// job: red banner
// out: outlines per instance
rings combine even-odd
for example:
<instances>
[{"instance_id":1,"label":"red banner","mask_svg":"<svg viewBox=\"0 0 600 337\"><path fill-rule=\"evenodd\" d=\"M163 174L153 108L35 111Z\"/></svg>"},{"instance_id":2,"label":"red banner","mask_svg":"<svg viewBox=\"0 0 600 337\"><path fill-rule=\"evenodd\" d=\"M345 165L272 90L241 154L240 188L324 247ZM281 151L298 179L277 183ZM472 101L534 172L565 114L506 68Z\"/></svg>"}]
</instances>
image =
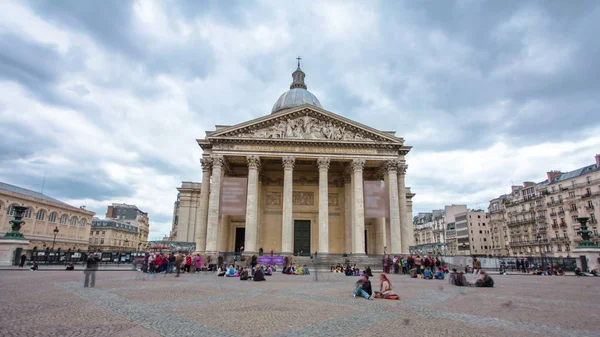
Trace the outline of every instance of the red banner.
<instances>
[{"instance_id":1,"label":"red banner","mask_svg":"<svg viewBox=\"0 0 600 337\"><path fill-rule=\"evenodd\" d=\"M390 214L389 205L389 196L387 184L383 181L364 181L364 185L363 189L364 193L364 200L365 218L382 218L384 217L389 218Z\"/></svg>"},{"instance_id":2,"label":"red banner","mask_svg":"<svg viewBox=\"0 0 600 337\"><path fill-rule=\"evenodd\" d=\"M220 203L220 213L226 215L234 215L238 216L246 214L247 179L246 178L223 177L221 188Z\"/></svg>"}]
</instances>

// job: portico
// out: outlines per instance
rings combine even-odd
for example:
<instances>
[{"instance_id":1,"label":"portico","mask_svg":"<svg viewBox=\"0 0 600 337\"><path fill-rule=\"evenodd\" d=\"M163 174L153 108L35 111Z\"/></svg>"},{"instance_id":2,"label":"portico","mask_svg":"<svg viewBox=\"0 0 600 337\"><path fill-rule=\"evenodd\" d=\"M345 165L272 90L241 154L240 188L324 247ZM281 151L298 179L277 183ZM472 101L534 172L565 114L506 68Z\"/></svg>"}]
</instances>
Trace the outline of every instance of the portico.
<instances>
[{"instance_id":1,"label":"portico","mask_svg":"<svg viewBox=\"0 0 600 337\"><path fill-rule=\"evenodd\" d=\"M196 140L204 153L201 160L204 174L196 230L197 251L210 253L239 251L243 244L245 253L256 253L261 247L267 252L312 254L383 254L386 245L388 253L408 253L408 247L411 243L412 211L407 204L413 194L404 186L406 167L405 156L411 148L392 132L382 132L322 109L316 98L306 90L303 72L298 68L294 74L291 89L278 100L270 115L231 126L217 126L215 131L207 132L206 138ZM374 199L369 182L385 182L385 198ZM301 98L300 104L290 103L290 95Z\"/></svg>"}]
</instances>

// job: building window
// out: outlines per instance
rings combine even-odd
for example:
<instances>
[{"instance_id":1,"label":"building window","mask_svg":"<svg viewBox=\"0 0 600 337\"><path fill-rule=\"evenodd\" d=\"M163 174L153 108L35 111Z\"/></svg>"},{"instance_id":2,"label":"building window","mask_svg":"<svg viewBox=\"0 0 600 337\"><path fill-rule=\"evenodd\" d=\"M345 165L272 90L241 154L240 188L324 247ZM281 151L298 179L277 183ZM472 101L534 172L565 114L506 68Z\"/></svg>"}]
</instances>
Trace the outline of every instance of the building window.
<instances>
[{"instance_id":1,"label":"building window","mask_svg":"<svg viewBox=\"0 0 600 337\"><path fill-rule=\"evenodd\" d=\"M48 220L51 222L54 222L52 223L56 222L57 214L56 212L52 212L49 216Z\"/></svg>"},{"instance_id":2,"label":"building window","mask_svg":"<svg viewBox=\"0 0 600 337\"><path fill-rule=\"evenodd\" d=\"M99 233L99 231L96 231L96 235L100 234Z\"/></svg>"},{"instance_id":3,"label":"building window","mask_svg":"<svg viewBox=\"0 0 600 337\"><path fill-rule=\"evenodd\" d=\"M60 219L60 224L66 224L67 222L67 215L62 215Z\"/></svg>"},{"instance_id":4,"label":"building window","mask_svg":"<svg viewBox=\"0 0 600 337\"><path fill-rule=\"evenodd\" d=\"M100 244L104 244L104 238L102 238L100 242Z\"/></svg>"},{"instance_id":5,"label":"building window","mask_svg":"<svg viewBox=\"0 0 600 337\"><path fill-rule=\"evenodd\" d=\"M570 207L572 211L577 211L577 207L576 204L571 204Z\"/></svg>"},{"instance_id":6,"label":"building window","mask_svg":"<svg viewBox=\"0 0 600 337\"><path fill-rule=\"evenodd\" d=\"M76 225L78 220L77 217L72 217L70 221L70 225Z\"/></svg>"},{"instance_id":7,"label":"building window","mask_svg":"<svg viewBox=\"0 0 600 337\"><path fill-rule=\"evenodd\" d=\"M81 227L85 227L86 225L86 220L85 218L81 218L79 222L79 226Z\"/></svg>"},{"instance_id":8,"label":"building window","mask_svg":"<svg viewBox=\"0 0 600 337\"><path fill-rule=\"evenodd\" d=\"M98 243L98 239L96 238L94 238L94 244L97 244Z\"/></svg>"},{"instance_id":9,"label":"building window","mask_svg":"<svg viewBox=\"0 0 600 337\"><path fill-rule=\"evenodd\" d=\"M591 184L592 181L591 176L589 176L585 179L587 179L587 183L590 184Z\"/></svg>"},{"instance_id":10,"label":"building window","mask_svg":"<svg viewBox=\"0 0 600 337\"><path fill-rule=\"evenodd\" d=\"M45 216L45 212L44 210L40 210L37 212L36 219L37 220L44 220Z\"/></svg>"},{"instance_id":11,"label":"building window","mask_svg":"<svg viewBox=\"0 0 600 337\"><path fill-rule=\"evenodd\" d=\"M105 235L105 231L101 231L103 232L100 234Z\"/></svg>"},{"instance_id":12,"label":"building window","mask_svg":"<svg viewBox=\"0 0 600 337\"><path fill-rule=\"evenodd\" d=\"M575 192L571 191L570 193L569 191L569 197L573 198L574 196L575 198Z\"/></svg>"},{"instance_id":13,"label":"building window","mask_svg":"<svg viewBox=\"0 0 600 337\"><path fill-rule=\"evenodd\" d=\"M89 238L89 242L91 245L92 241L92 238Z\"/></svg>"}]
</instances>

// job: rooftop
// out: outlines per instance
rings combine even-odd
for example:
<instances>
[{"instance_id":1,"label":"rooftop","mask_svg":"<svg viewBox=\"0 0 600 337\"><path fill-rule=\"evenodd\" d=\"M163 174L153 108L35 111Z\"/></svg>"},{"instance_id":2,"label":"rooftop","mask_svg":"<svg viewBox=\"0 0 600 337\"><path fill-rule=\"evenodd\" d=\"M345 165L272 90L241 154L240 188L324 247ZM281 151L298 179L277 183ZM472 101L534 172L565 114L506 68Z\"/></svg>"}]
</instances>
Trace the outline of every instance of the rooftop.
<instances>
[{"instance_id":1,"label":"rooftop","mask_svg":"<svg viewBox=\"0 0 600 337\"><path fill-rule=\"evenodd\" d=\"M30 197L47 201L52 202L71 207L75 207L61 201L43 194L39 192L34 191L20 187L1 182L0 183L0 191L6 191L23 195Z\"/></svg>"}]
</instances>

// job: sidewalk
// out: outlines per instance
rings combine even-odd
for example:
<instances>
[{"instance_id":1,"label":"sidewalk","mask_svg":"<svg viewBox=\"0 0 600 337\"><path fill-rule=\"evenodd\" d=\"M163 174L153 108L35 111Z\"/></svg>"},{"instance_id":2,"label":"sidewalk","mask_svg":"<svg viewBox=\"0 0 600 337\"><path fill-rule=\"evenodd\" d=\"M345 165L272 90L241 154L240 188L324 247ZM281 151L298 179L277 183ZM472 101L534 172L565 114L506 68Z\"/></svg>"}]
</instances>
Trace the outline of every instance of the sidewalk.
<instances>
[{"instance_id":1,"label":"sidewalk","mask_svg":"<svg viewBox=\"0 0 600 337\"><path fill-rule=\"evenodd\" d=\"M132 271L133 267L132 264L100 264L97 270L104 271ZM66 266L64 265L50 265L38 264L38 271L54 271L65 270ZM0 266L0 271L5 270L13 270L11 271L20 270L29 271L31 266L26 265L21 268L17 266ZM75 264L75 271L82 271L85 269L85 265L79 264Z\"/></svg>"}]
</instances>

